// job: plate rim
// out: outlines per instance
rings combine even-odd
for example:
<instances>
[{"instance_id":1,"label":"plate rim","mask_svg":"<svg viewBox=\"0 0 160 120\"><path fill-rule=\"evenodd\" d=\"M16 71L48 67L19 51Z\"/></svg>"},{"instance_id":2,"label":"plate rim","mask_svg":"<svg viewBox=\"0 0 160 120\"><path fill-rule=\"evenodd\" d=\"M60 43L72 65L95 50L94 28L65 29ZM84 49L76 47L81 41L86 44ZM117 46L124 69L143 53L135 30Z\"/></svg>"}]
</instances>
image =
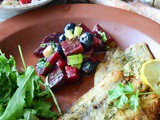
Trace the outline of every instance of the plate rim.
<instances>
[{"instance_id":1,"label":"plate rim","mask_svg":"<svg viewBox=\"0 0 160 120\"><path fill-rule=\"evenodd\" d=\"M39 19L41 16L42 15L37 15L38 12L43 12L43 13L45 16L45 11L52 10L52 12L56 14L56 16L61 17L55 13L60 12L64 15L65 14L69 14L69 13L74 11L75 8L81 10L81 13L84 12L81 8L89 8L89 10L92 10L99 9L99 11L109 10L114 12L115 16L118 13L123 13L121 17L121 18L126 17L132 17L135 21L139 24L137 25L135 25L129 26L127 19L125 24L125 22L123 22L124 26L125 25L135 29L147 35L152 38L157 42L160 43L159 32L157 31L160 31L160 25L156 22L150 19L140 15L136 14L136 13L121 9L103 5L95 4L63 4L65 5L60 5L50 6L45 8L41 8L24 13L11 18L1 23L0 24L0 41L1 41L14 33L32 25L37 24L36 20L39 20ZM143 23L143 25L140 26L147 27L154 29L156 31L146 30L142 29L137 26ZM102 13L102 15L98 16L98 18L107 19L107 16L103 16L103 14L109 14L107 13ZM43 19L40 19L39 23L40 22L43 22L47 20ZM13 27L16 29L7 29L7 27ZM32 18L34 14L36 14L36 18L35 16L33 20L31 17L32 15ZM20 26L16 26L17 23L20 23ZM146 26L142 26L145 24L144 23L148 23L147 24ZM4 32L2 31L6 29L8 31ZM25 17L25 21L23 21L24 19ZM46 14L50 14L48 13L46 13ZM73 17L75 14L74 12L74 14ZM31 23L29 22L32 21ZM122 22L122 20L120 21ZM88 14L88 11L87 12ZM63 12L65 13L62 13ZM141 20L138 20L139 19ZM149 33L150 32L152 33Z\"/></svg>"}]
</instances>

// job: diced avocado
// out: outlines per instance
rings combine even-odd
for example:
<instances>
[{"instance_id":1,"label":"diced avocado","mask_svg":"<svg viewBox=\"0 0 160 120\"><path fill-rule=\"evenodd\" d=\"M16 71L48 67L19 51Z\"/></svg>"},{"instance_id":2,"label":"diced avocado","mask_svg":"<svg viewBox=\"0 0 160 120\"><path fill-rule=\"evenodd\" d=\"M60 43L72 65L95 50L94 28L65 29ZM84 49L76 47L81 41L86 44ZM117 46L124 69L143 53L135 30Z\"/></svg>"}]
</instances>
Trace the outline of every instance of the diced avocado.
<instances>
[{"instance_id":1,"label":"diced avocado","mask_svg":"<svg viewBox=\"0 0 160 120\"><path fill-rule=\"evenodd\" d=\"M43 52L44 57L48 58L50 55L54 53L53 47L51 45L47 46L47 47Z\"/></svg>"},{"instance_id":2,"label":"diced avocado","mask_svg":"<svg viewBox=\"0 0 160 120\"><path fill-rule=\"evenodd\" d=\"M75 65L70 65L78 69L81 69L81 65L83 64L73 64Z\"/></svg>"},{"instance_id":3,"label":"diced avocado","mask_svg":"<svg viewBox=\"0 0 160 120\"><path fill-rule=\"evenodd\" d=\"M71 30L67 30L65 33L66 38L70 39L69 40L75 37Z\"/></svg>"},{"instance_id":4,"label":"diced avocado","mask_svg":"<svg viewBox=\"0 0 160 120\"><path fill-rule=\"evenodd\" d=\"M83 29L82 27L78 26L76 26L74 30L74 35L79 37L82 33Z\"/></svg>"},{"instance_id":5,"label":"diced avocado","mask_svg":"<svg viewBox=\"0 0 160 120\"><path fill-rule=\"evenodd\" d=\"M81 64L83 61L83 55L81 54L77 54L73 55L67 56L67 59L68 65L74 65Z\"/></svg>"}]
</instances>

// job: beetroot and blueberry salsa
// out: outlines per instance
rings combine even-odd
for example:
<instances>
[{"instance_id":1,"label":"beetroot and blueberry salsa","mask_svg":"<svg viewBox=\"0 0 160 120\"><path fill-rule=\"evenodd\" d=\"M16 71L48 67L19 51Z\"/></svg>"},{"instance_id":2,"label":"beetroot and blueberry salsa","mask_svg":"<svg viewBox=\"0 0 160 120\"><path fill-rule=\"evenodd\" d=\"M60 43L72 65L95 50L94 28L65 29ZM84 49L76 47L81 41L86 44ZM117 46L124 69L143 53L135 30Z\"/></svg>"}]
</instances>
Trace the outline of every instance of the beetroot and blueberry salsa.
<instances>
[{"instance_id":1,"label":"beetroot and blueberry salsa","mask_svg":"<svg viewBox=\"0 0 160 120\"><path fill-rule=\"evenodd\" d=\"M101 27L97 24L93 27L92 31L89 29L83 24L78 24L70 23L65 26L63 33L54 33L49 35L45 37L39 47L35 50L34 55L39 58L40 58L36 66L37 71L39 75L47 76L50 86L53 90L58 88L66 83L76 83L81 81L82 75L89 75L93 73L98 63L98 62L93 55L94 53L98 52L102 52L113 46L114 41L110 35Z\"/></svg>"}]
</instances>

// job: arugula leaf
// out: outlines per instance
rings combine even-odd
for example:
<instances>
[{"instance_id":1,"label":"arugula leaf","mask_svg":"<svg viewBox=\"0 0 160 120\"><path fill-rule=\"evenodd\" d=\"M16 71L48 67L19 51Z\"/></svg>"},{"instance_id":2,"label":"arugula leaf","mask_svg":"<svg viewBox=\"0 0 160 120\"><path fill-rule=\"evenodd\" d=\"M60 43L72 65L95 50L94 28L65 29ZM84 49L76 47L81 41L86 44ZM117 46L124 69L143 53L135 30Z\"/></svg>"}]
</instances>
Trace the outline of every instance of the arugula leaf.
<instances>
[{"instance_id":1,"label":"arugula leaf","mask_svg":"<svg viewBox=\"0 0 160 120\"><path fill-rule=\"evenodd\" d=\"M24 114L24 119L20 119L23 120L39 120L33 113L32 111L26 110Z\"/></svg>"},{"instance_id":2,"label":"arugula leaf","mask_svg":"<svg viewBox=\"0 0 160 120\"><path fill-rule=\"evenodd\" d=\"M134 92L134 88L132 84L130 83L129 83L125 86L124 90L125 94L130 94Z\"/></svg>"},{"instance_id":3,"label":"arugula leaf","mask_svg":"<svg viewBox=\"0 0 160 120\"><path fill-rule=\"evenodd\" d=\"M137 110L137 108L139 105L139 100L138 95L139 93L137 91L136 95L132 95L130 98L129 102L130 102L131 109L133 110Z\"/></svg>"},{"instance_id":4,"label":"arugula leaf","mask_svg":"<svg viewBox=\"0 0 160 120\"><path fill-rule=\"evenodd\" d=\"M117 108L121 108L128 102L128 98L124 95L122 95L118 100L116 104Z\"/></svg>"},{"instance_id":5,"label":"arugula leaf","mask_svg":"<svg viewBox=\"0 0 160 120\"><path fill-rule=\"evenodd\" d=\"M120 83L116 86L117 87L109 91L108 92L108 97L110 101L117 99L119 97L124 94L124 88L122 83Z\"/></svg>"},{"instance_id":6,"label":"arugula leaf","mask_svg":"<svg viewBox=\"0 0 160 120\"><path fill-rule=\"evenodd\" d=\"M47 89L50 93L57 108L60 115L62 115L62 113L57 100L49 85L48 79L48 75L46 78L46 85L45 83L46 91Z\"/></svg>"},{"instance_id":7,"label":"arugula leaf","mask_svg":"<svg viewBox=\"0 0 160 120\"><path fill-rule=\"evenodd\" d=\"M52 106L52 104L47 102L41 101L37 101L36 103L35 101L34 107L36 111L37 116L39 116L47 118L58 118L58 115L50 110L50 109Z\"/></svg>"},{"instance_id":8,"label":"arugula leaf","mask_svg":"<svg viewBox=\"0 0 160 120\"><path fill-rule=\"evenodd\" d=\"M8 102L13 94L17 87L17 84L16 84L18 73L16 68L16 64L14 59L11 55L9 59L6 58L4 54L0 51L0 89L1 87L0 94L0 114L2 114L8 103ZM3 108L3 111L2 110Z\"/></svg>"},{"instance_id":9,"label":"arugula leaf","mask_svg":"<svg viewBox=\"0 0 160 120\"><path fill-rule=\"evenodd\" d=\"M7 106L2 116L0 116L0 120L15 120L21 117L22 116L24 111L23 110L26 105L25 100L27 97L26 96L27 88L31 85L28 85L34 82L31 82L37 79L35 71L36 70L32 67L28 67L25 73L21 75L18 76L17 85L18 83L18 88L15 93L14 93ZM30 103L32 101L28 100L26 100ZM30 96L31 98L31 93Z\"/></svg>"}]
</instances>

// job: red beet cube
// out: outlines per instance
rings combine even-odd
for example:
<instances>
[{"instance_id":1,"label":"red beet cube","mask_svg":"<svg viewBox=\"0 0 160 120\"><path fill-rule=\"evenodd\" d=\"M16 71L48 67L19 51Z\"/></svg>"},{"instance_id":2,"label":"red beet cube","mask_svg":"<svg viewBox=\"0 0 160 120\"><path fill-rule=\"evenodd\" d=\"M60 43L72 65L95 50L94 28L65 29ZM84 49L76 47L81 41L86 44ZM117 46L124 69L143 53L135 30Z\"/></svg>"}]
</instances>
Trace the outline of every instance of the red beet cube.
<instances>
[{"instance_id":1,"label":"red beet cube","mask_svg":"<svg viewBox=\"0 0 160 120\"><path fill-rule=\"evenodd\" d=\"M56 63L58 67L59 68L64 71L65 70L65 66L67 66L67 62L64 60L58 60L58 62Z\"/></svg>"},{"instance_id":2,"label":"red beet cube","mask_svg":"<svg viewBox=\"0 0 160 120\"><path fill-rule=\"evenodd\" d=\"M48 73L52 70L52 68L45 66L45 63L43 67L38 67L36 64L36 67L38 74L42 75L46 75Z\"/></svg>"},{"instance_id":3,"label":"red beet cube","mask_svg":"<svg viewBox=\"0 0 160 120\"><path fill-rule=\"evenodd\" d=\"M64 72L59 68L56 68L49 74L48 79L49 85L52 90L59 88L65 83L66 76Z\"/></svg>"},{"instance_id":4,"label":"red beet cube","mask_svg":"<svg viewBox=\"0 0 160 120\"><path fill-rule=\"evenodd\" d=\"M40 47L36 49L33 54L37 57L40 58L44 57L43 52L46 47Z\"/></svg>"},{"instance_id":5,"label":"red beet cube","mask_svg":"<svg viewBox=\"0 0 160 120\"><path fill-rule=\"evenodd\" d=\"M79 79L78 69L74 67L68 66L66 66L65 69L67 78L67 82L70 83L74 83L80 80Z\"/></svg>"},{"instance_id":6,"label":"red beet cube","mask_svg":"<svg viewBox=\"0 0 160 120\"><path fill-rule=\"evenodd\" d=\"M99 34L104 32L106 35L107 39L107 43L109 43L114 40L113 39L109 34L110 33L108 33L101 27L97 24L96 24L92 30L92 33L97 37L101 39L102 39L101 35Z\"/></svg>"},{"instance_id":7,"label":"red beet cube","mask_svg":"<svg viewBox=\"0 0 160 120\"><path fill-rule=\"evenodd\" d=\"M44 64L40 67L36 65L37 71L38 69L38 74L42 75L46 75L47 73L51 72L56 65L57 61L60 59L62 59L58 52L56 52L53 54L48 58L47 59Z\"/></svg>"},{"instance_id":8,"label":"red beet cube","mask_svg":"<svg viewBox=\"0 0 160 120\"><path fill-rule=\"evenodd\" d=\"M61 33L54 33L52 34L51 34L47 36L43 39L42 43L51 43L49 42L59 43L59 35L60 37Z\"/></svg>"},{"instance_id":9,"label":"red beet cube","mask_svg":"<svg viewBox=\"0 0 160 120\"><path fill-rule=\"evenodd\" d=\"M65 55L68 56L69 55L81 53L83 54L84 52L84 50L82 46L78 40L79 39L73 39L71 40L66 40L60 43Z\"/></svg>"},{"instance_id":10,"label":"red beet cube","mask_svg":"<svg viewBox=\"0 0 160 120\"><path fill-rule=\"evenodd\" d=\"M50 57L46 59L48 60L45 62L48 62L50 66L55 66L57 61L60 59L62 59L59 53L57 52L53 53L55 54L50 55Z\"/></svg>"},{"instance_id":11,"label":"red beet cube","mask_svg":"<svg viewBox=\"0 0 160 120\"><path fill-rule=\"evenodd\" d=\"M83 29L83 32L90 32L91 34L91 30L82 23L81 23L80 27L84 28Z\"/></svg>"},{"instance_id":12,"label":"red beet cube","mask_svg":"<svg viewBox=\"0 0 160 120\"><path fill-rule=\"evenodd\" d=\"M94 45L94 50L95 52L99 52L104 51L104 45L102 41L98 38L95 36L94 37L94 43L93 47Z\"/></svg>"}]
</instances>

